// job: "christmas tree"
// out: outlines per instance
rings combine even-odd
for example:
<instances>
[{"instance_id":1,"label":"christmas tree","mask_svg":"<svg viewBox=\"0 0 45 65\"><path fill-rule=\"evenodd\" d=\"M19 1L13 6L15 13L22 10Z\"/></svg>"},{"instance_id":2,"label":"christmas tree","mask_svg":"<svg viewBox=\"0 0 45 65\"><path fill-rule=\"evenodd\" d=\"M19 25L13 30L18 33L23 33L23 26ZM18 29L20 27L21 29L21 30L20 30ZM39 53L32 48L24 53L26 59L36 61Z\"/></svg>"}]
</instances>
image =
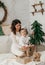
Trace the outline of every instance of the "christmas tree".
<instances>
[{"instance_id":1,"label":"christmas tree","mask_svg":"<svg viewBox=\"0 0 45 65\"><path fill-rule=\"evenodd\" d=\"M3 35L4 35L4 33L1 26L0 27L0 36Z\"/></svg>"},{"instance_id":2,"label":"christmas tree","mask_svg":"<svg viewBox=\"0 0 45 65\"><path fill-rule=\"evenodd\" d=\"M42 43L45 42L45 39L43 37L45 34L42 30L42 24L38 23L40 22L34 21L34 23L30 25L33 27L31 29L33 30L33 34L30 35L30 43L35 44L36 45L41 43L42 41Z\"/></svg>"}]
</instances>

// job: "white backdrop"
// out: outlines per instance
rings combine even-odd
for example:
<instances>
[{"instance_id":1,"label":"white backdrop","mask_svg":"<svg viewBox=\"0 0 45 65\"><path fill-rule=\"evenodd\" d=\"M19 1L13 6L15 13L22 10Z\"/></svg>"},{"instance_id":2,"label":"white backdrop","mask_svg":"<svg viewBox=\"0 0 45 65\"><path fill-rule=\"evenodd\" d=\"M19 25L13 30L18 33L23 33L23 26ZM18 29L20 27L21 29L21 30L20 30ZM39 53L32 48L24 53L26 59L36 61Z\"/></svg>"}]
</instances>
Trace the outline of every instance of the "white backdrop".
<instances>
[{"instance_id":1,"label":"white backdrop","mask_svg":"<svg viewBox=\"0 0 45 65\"><path fill-rule=\"evenodd\" d=\"M11 24L12 20L15 19L20 19L20 22L21 20L23 27L24 25L28 28L29 28L29 24L28 24L30 16L29 18L30 14L29 16L29 0L1 0L3 3L4 1L4 3L7 7L8 12L8 16L6 22L3 24ZM3 12L2 15L0 15L0 20L2 17L1 16L3 16ZM1 12L4 10L1 11L0 9L0 13Z\"/></svg>"},{"instance_id":2,"label":"white backdrop","mask_svg":"<svg viewBox=\"0 0 45 65\"><path fill-rule=\"evenodd\" d=\"M8 12L8 16L6 22L3 24L11 24L12 20L18 18L16 19L20 19L22 23L22 25L27 27L29 31L30 29L31 26L30 26L32 22L34 22L36 20L40 22L43 26L43 30L45 31L45 11L43 16L41 13L36 13L34 17L30 12L34 11L33 10L32 4L33 5L35 3L39 3L39 1L42 1L44 4L43 6L45 10L45 1L45 0L1 0L3 3L4 1L4 3L7 7ZM1 16L0 14L0 19L1 19L3 14L4 13L3 11L3 10L0 9ZM37 10L39 8L38 6ZM6 28L4 29L7 30ZM1 12L3 12L3 13L2 13ZM9 31L7 31L7 32L8 32Z\"/></svg>"}]
</instances>

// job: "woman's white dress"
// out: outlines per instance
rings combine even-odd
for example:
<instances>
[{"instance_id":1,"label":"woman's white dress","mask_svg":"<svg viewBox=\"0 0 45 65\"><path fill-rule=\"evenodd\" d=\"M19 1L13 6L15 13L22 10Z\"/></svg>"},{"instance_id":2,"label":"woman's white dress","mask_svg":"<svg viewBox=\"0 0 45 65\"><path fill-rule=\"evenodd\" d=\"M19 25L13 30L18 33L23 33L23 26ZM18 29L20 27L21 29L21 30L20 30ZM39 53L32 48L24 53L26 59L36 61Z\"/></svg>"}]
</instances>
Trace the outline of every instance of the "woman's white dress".
<instances>
[{"instance_id":1,"label":"woman's white dress","mask_svg":"<svg viewBox=\"0 0 45 65\"><path fill-rule=\"evenodd\" d=\"M20 37L20 35L18 31L15 36L12 31L10 36L12 43L11 47L11 51L14 55L18 55L19 56L23 55L24 52L22 51L20 51L19 46L19 42L18 44L19 41L20 40L15 37Z\"/></svg>"}]
</instances>

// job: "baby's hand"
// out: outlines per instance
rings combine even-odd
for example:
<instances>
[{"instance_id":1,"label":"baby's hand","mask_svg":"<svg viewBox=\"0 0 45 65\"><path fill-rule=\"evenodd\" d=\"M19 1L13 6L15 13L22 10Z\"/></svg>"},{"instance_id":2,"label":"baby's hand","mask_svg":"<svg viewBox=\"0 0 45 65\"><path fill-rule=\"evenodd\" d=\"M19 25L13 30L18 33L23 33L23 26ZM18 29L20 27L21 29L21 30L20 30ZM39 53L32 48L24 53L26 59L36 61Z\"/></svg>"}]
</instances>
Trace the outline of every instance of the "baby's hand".
<instances>
[{"instance_id":1,"label":"baby's hand","mask_svg":"<svg viewBox=\"0 0 45 65\"><path fill-rule=\"evenodd\" d=\"M29 45L25 45L25 47L29 47Z\"/></svg>"},{"instance_id":2,"label":"baby's hand","mask_svg":"<svg viewBox=\"0 0 45 65\"><path fill-rule=\"evenodd\" d=\"M29 47L24 46L23 45L22 50L26 51L28 48Z\"/></svg>"}]
</instances>

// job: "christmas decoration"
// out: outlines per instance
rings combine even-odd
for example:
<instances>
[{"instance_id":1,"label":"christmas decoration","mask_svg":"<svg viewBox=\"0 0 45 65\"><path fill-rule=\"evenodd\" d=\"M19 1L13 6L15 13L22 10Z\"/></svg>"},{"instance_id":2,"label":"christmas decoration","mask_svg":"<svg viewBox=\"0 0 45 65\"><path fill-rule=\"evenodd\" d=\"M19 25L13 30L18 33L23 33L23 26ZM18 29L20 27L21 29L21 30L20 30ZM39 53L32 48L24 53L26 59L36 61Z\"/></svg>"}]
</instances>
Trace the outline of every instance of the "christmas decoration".
<instances>
[{"instance_id":1,"label":"christmas decoration","mask_svg":"<svg viewBox=\"0 0 45 65\"><path fill-rule=\"evenodd\" d=\"M4 35L4 33L1 26L0 27L0 36L3 35Z\"/></svg>"},{"instance_id":2,"label":"christmas decoration","mask_svg":"<svg viewBox=\"0 0 45 65\"><path fill-rule=\"evenodd\" d=\"M45 42L45 39L43 37L45 34L42 30L42 26L38 21L37 23L36 19L32 25L32 28L31 29L33 30L33 34L30 35L30 43L35 44L36 45L41 43L42 41L42 43Z\"/></svg>"},{"instance_id":3,"label":"christmas decoration","mask_svg":"<svg viewBox=\"0 0 45 65\"><path fill-rule=\"evenodd\" d=\"M0 1L0 7L3 8L4 12L4 16L2 20L0 21L0 25L4 22L6 21L7 17L7 9L5 5L3 5L5 4Z\"/></svg>"},{"instance_id":4,"label":"christmas decoration","mask_svg":"<svg viewBox=\"0 0 45 65\"><path fill-rule=\"evenodd\" d=\"M34 14L37 13L41 12L42 14L42 16L45 11L43 7L44 2L43 4L40 0L38 5L37 3L33 5L32 5L34 9L34 10L35 11L31 12L34 17ZM38 10L35 8L37 7L40 6L41 8L42 9Z\"/></svg>"}]
</instances>

